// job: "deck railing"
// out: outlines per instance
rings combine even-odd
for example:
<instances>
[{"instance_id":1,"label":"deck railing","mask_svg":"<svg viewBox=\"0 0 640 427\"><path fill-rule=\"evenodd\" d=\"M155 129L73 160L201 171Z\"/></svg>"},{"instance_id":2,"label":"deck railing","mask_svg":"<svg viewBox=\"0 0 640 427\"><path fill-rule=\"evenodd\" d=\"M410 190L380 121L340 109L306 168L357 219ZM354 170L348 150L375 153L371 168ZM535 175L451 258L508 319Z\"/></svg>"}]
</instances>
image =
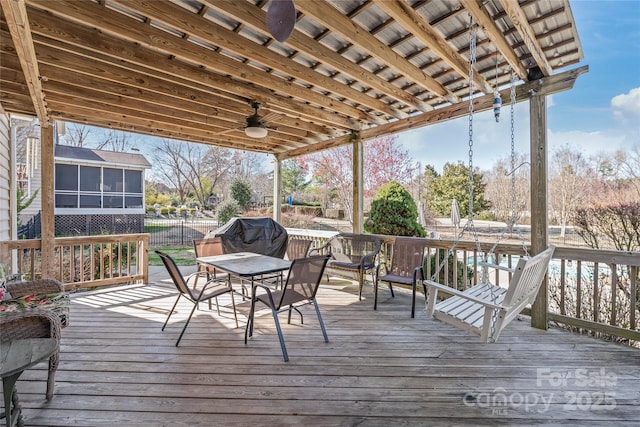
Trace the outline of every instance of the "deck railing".
<instances>
[{"instance_id":1,"label":"deck railing","mask_svg":"<svg viewBox=\"0 0 640 427\"><path fill-rule=\"evenodd\" d=\"M630 252L568 247L557 247L550 265L548 276L548 315L551 322L570 330L636 345L640 342L640 252ZM482 274L481 255L475 242L469 241L457 241L449 261L443 265L438 274L433 277L442 259L453 246L454 240L428 239L425 254L425 276L446 285L462 290L476 284ZM521 244L499 243L493 252L491 262L514 268L520 256L525 255L525 249ZM290 237L311 239L319 246L336 232L301 230L289 230ZM489 270L491 283L507 287L512 275L502 270ZM390 257L394 236L379 236L382 240L381 261ZM481 252L489 252L495 242L480 242Z\"/></svg>"},{"instance_id":2,"label":"deck railing","mask_svg":"<svg viewBox=\"0 0 640 427\"><path fill-rule=\"evenodd\" d=\"M581 248L557 247L550 265L548 277L548 311L550 321L572 330L626 342L640 342L640 286L640 253L609 250L596 250ZM119 283L148 282L148 234L128 234L81 237L55 238L56 277L64 283L67 289L95 287ZM476 243L469 241L458 241L449 260L434 278L438 282L463 290L477 282L481 274L480 257ZM26 278L41 278L40 240L0 241L0 261L9 266L9 256L12 251L17 260L17 273L24 274ZM427 239L425 274L429 279L433 276L441 260L453 245L453 240ZM494 249L492 261L512 268L526 252L521 244L501 243ZM337 232L293 229L288 229L291 238L304 238L313 240L316 248ZM390 257L394 236L380 236L383 242L380 259L385 260ZM506 271L491 272L490 280L495 284L507 286L511 277ZM482 242L480 250L487 253L494 243Z\"/></svg>"},{"instance_id":3,"label":"deck railing","mask_svg":"<svg viewBox=\"0 0 640 427\"><path fill-rule=\"evenodd\" d=\"M122 235L109 235L54 238L55 264L55 278L61 281L67 290L104 286L114 284L139 282L148 283L148 234L124 234ZM41 239L0 242L0 261L10 267L12 255L18 266L8 269L13 273L23 275L25 279L38 278L42 277L41 249Z\"/></svg>"}]
</instances>

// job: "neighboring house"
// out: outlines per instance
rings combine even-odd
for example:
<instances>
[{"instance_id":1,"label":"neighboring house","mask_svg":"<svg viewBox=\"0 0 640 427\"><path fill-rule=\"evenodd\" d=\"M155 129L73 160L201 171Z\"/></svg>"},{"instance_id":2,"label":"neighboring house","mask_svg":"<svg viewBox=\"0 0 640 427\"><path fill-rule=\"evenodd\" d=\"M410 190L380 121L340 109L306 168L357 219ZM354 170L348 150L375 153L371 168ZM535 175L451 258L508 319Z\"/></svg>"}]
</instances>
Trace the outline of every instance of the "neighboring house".
<instances>
[{"instance_id":1,"label":"neighboring house","mask_svg":"<svg viewBox=\"0 0 640 427\"><path fill-rule=\"evenodd\" d=\"M143 232L145 207L144 171L152 166L142 154L116 152L62 145L55 145L55 232L56 236L137 233ZM38 196L29 208L23 210L23 221L40 210L40 200ZM28 186L33 191L40 187L39 178L39 171L35 171Z\"/></svg>"}]
</instances>

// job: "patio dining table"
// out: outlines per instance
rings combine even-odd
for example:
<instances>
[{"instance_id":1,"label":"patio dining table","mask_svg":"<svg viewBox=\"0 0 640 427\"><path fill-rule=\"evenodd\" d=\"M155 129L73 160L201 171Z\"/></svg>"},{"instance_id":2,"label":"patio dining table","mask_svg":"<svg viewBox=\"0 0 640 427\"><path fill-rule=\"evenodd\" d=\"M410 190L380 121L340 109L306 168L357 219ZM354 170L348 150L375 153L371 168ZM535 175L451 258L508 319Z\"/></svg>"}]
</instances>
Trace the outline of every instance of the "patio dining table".
<instances>
[{"instance_id":1,"label":"patio dining table","mask_svg":"<svg viewBox=\"0 0 640 427\"><path fill-rule=\"evenodd\" d=\"M252 288L257 277L263 278L264 276L282 272L289 269L291 265L291 261L280 258L249 252L236 252L227 254L203 257L199 257L196 259L198 263L209 265L226 272L231 275L235 275L243 279L250 280Z\"/></svg>"}]
</instances>

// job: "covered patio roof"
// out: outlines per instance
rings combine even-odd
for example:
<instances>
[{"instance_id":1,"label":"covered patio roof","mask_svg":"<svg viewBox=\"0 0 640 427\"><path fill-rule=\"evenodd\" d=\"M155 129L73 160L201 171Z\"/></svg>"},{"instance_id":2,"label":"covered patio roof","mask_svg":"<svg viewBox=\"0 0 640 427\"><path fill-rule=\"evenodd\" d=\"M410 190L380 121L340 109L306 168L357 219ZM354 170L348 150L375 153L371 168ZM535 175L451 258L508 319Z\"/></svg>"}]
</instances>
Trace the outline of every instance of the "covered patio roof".
<instances>
[{"instance_id":1,"label":"covered patio roof","mask_svg":"<svg viewBox=\"0 0 640 427\"><path fill-rule=\"evenodd\" d=\"M297 20L293 33L283 44L275 40L266 27L267 0L183 0L161 1L135 0L0 0L2 15L0 22L0 104L5 112L36 115L45 127L57 120L272 154L281 159L347 143L355 138L366 139L450 119L465 114L469 91L470 21L477 25L477 61L473 71L473 88L478 100L477 109L491 108L493 88L507 86L513 73L523 82L552 82L558 72L582 59L583 53L568 0L408 1L369 0L311 1L296 0ZM267 138L249 138L244 132L246 117L254 113L250 101L261 103L259 113L268 128ZM528 95L527 84L517 92L521 100ZM557 91L569 88L561 83L548 90Z\"/></svg>"}]
</instances>

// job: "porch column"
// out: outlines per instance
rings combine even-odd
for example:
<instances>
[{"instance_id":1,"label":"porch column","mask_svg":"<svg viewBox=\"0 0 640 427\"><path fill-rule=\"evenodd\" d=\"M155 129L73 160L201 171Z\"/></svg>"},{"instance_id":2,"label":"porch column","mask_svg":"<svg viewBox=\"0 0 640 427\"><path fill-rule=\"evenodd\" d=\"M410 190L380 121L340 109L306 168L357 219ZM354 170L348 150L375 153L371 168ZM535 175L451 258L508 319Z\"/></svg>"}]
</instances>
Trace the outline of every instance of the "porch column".
<instances>
[{"instance_id":1,"label":"porch column","mask_svg":"<svg viewBox=\"0 0 640 427\"><path fill-rule=\"evenodd\" d=\"M353 143L353 192L352 215L353 233L363 233L363 191L364 187L363 182L363 143L359 135L355 133L355 137Z\"/></svg>"},{"instance_id":2,"label":"porch column","mask_svg":"<svg viewBox=\"0 0 640 427\"><path fill-rule=\"evenodd\" d=\"M274 163L273 182L274 186L273 191L273 212L272 214L273 220L279 223L281 222L281 189L282 173L281 175L282 161L278 157L274 156L275 161Z\"/></svg>"},{"instance_id":3,"label":"porch column","mask_svg":"<svg viewBox=\"0 0 640 427\"><path fill-rule=\"evenodd\" d=\"M42 278L56 278L55 265L54 242L55 232L54 209L54 126L41 127L41 230L42 238L41 236Z\"/></svg>"},{"instance_id":4,"label":"porch column","mask_svg":"<svg viewBox=\"0 0 640 427\"><path fill-rule=\"evenodd\" d=\"M531 254L534 255L541 252L547 248L548 244L547 173L548 168L547 153L547 138L546 95L533 95L530 99L530 127L531 187L530 191L531 199ZM545 330L548 329L548 280L546 275L537 296L532 306L531 313L531 322L533 327Z\"/></svg>"}]
</instances>

